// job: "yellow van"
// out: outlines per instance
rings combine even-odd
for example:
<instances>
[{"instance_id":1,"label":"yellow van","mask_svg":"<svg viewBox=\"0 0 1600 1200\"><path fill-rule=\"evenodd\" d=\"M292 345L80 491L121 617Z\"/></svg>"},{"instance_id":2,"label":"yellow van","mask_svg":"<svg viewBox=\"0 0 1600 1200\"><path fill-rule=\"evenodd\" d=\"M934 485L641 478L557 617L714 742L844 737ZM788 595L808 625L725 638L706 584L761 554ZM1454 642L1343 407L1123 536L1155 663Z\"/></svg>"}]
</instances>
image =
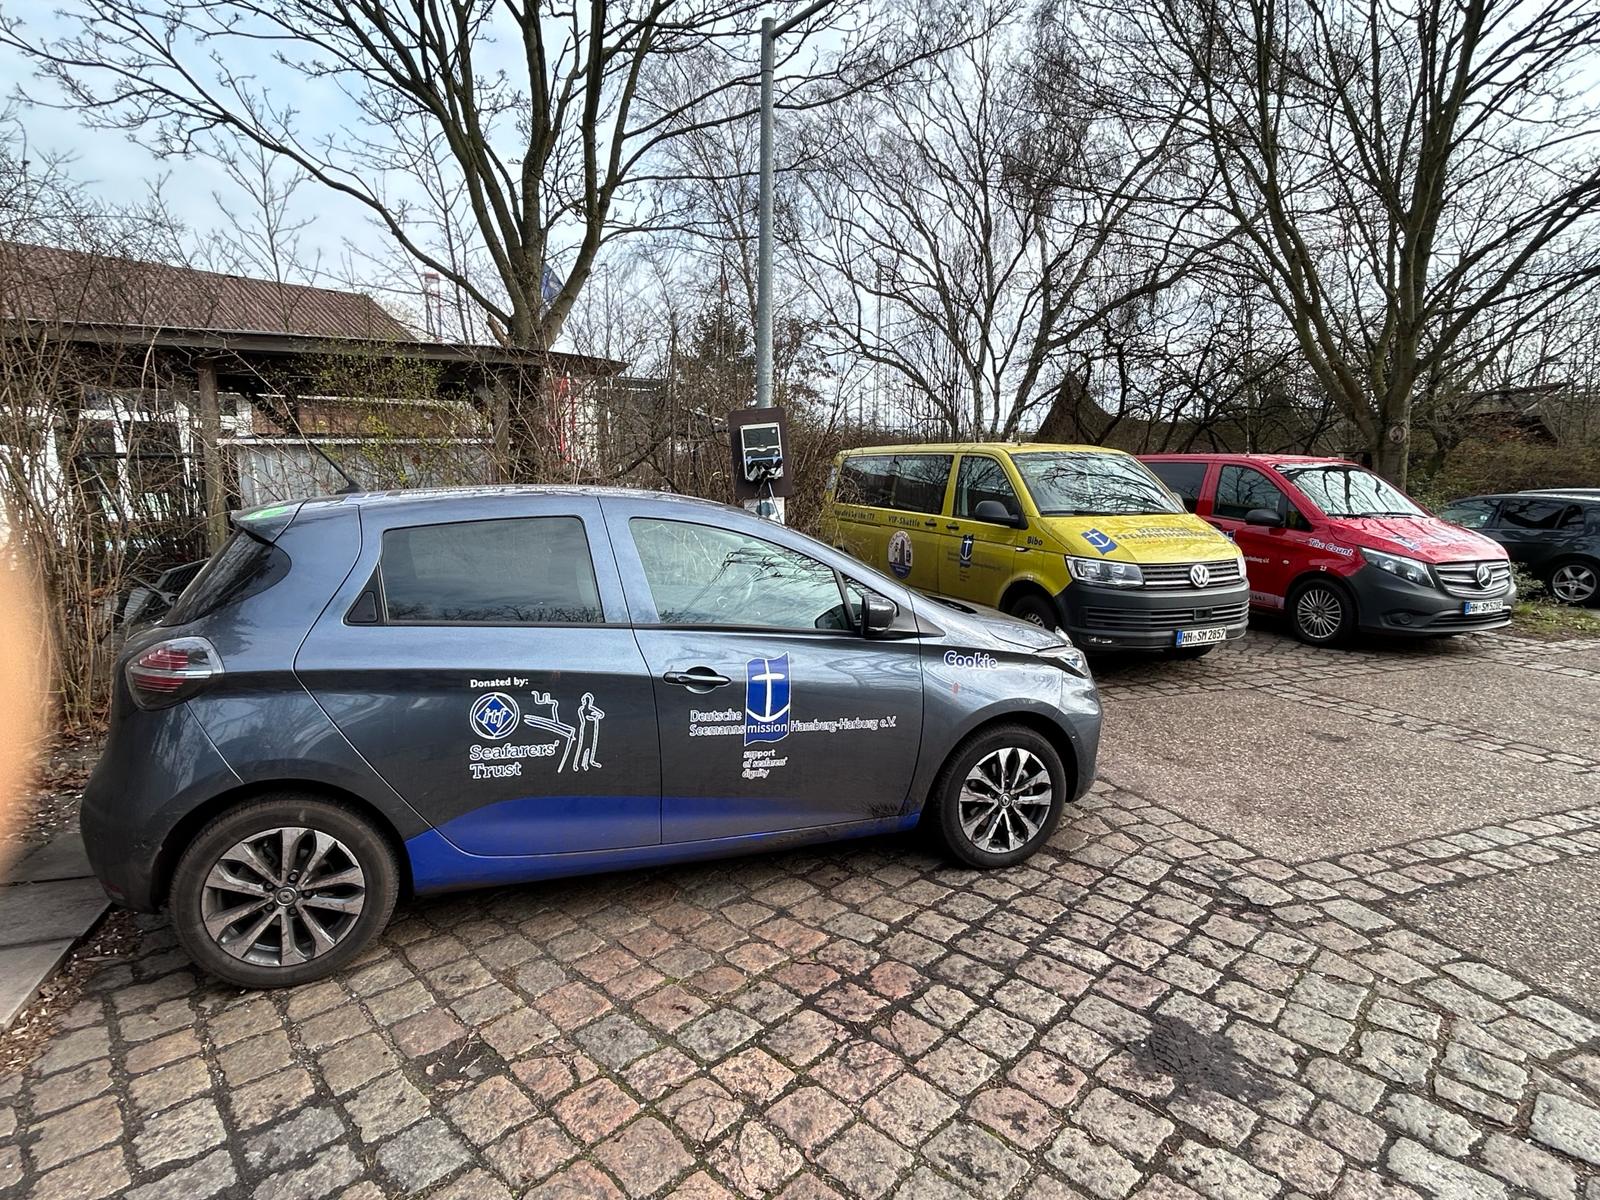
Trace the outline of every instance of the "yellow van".
<instances>
[{"instance_id":1,"label":"yellow van","mask_svg":"<svg viewBox=\"0 0 1600 1200\"><path fill-rule=\"evenodd\" d=\"M823 535L832 544L928 593L996 608L1044 626L1064 628L1075 643L1086 648L1160 649L1181 657L1198 657L1218 643L1245 635L1248 612L1248 589L1243 558L1232 541L1195 516L1135 457L1119 451L1079 445L973 443L874 447L846 451L835 459L824 498Z\"/></svg>"}]
</instances>

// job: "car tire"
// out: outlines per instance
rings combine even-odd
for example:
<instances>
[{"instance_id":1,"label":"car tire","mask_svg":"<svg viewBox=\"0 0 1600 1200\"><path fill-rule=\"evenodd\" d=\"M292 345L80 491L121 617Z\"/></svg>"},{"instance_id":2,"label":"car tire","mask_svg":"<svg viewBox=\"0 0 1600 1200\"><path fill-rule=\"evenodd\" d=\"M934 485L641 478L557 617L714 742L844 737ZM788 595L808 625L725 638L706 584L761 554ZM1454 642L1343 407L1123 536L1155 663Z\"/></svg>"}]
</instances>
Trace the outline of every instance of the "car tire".
<instances>
[{"instance_id":1,"label":"car tire","mask_svg":"<svg viewBox=\"0 0 1600 1200\"><path fill-rule=\"evenodd\" d=\"M1551 566L1547 572L1544 581L1551 598L1560 604L1583 607L1595 605L1600 596L1600 567L1588 560L1572 558L1559 561Z\"/></svg>"},{"instance_id":2,"label":"car tire","mask_svg":"<svg viewBox=\"0 0 1600 1200\"><path fill-rule=\"evenodd\" d=\"M1059 753L1043 735L1023 725L1005 724L981 731L962 743L946 762L934 784L931 798L936 809L937 827L945 848L967 866L985 869L1008 867L1029 857L1050 838L1060 820L1068 798L1067 773Z\"/></svg>"},{"instance_id":3,"label":"car tire","mask_svg":"<svg viewBox=\"0 0 1600 1200\"><path fill-rule=\"evenodd\" d=\"M1042 596L1025 593L1007 605L1006 612L1010 615L1049 630L1053 630L1059 627L1059 617L1053 605Z\"/></svg>"},{"instance_id":4,"label":"car tire","mask_svg":"<svg viewBox=\"0 0 1600 1200\"><path fill-rule=\"evenodd\" d=\"M295 793L276 793L232 808L203 826L178 860L169 894L169 906L177 937L198 966L228 983L251 989L292 986L322 978L349 964L388 923L399 892L399 872L393 848L371 821L347 806Z\"/></svg>"},{"instance_id":5,"label":"car tire","mask_svg":"<svg viewBox=\"0 0 1600 1200\"><path fill-rule=\"evenodd\" d=\"M1355 601L1342 586L1326 578L1314 578L1296 586L1288 597L1286 611L1292 631L1298 640L1313 646L1336 646L1348 640L1356 624Z\"/></svg>"}]
</instances>

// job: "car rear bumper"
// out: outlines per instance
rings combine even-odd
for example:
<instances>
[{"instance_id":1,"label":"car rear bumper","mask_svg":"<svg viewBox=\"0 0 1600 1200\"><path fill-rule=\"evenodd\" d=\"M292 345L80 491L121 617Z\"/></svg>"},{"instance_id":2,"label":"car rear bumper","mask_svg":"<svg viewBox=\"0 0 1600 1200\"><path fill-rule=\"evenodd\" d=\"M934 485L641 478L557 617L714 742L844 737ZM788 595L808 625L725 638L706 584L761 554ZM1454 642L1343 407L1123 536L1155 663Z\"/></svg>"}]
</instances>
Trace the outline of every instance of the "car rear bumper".
<instances>
[{"instance_id":1,"label":"car rear bumper","mask_svg":"<svg viewBox=\"0 0 1600 1200\"><path fill-rule=\"evenodd\" d=\"M1226 641L1244 637L1247 628L1249 608L1248 583L1241 581L1233 586L1203 589L1116 589L1075 582L1055 597L1057 610L1072 641L1082 649L1130 649L1159 650L1175 646L1178 630L1224 628Z\"/></svg>"},{"instance_id":2,"label":"car rear bumper","mask_svg":"<svg viewBox=\"0 0 1600 1200\"><path fill-rule=\"evenodd\" d=\"M163 847L179 821L205 797L238 782L186 704L151 712L140 711L122 698L127 711L115 713L106 746L85 788L80 815L81 832L90 866L113 903L141 911L155 911L164 901Z\"/></svg>"},{"instance_id":3,"label":"car rear bumper","mask_svg":"<svg viewBox=\"0 0 1600 1200\"><path fill-rule=\"evenodd\" d=\"M1370 565L1362 568L1346 579L1356 596L1359 628L1364 632L1401 636L1438 636L1495 630L1509 625L1517 594L1514 583L1498 596L1473 597L1459 596L1409 582ZM1475 600L1503 604L1498 610L1480 613L1467 613L1464 606Z\"/></svg>"}]
</instances>

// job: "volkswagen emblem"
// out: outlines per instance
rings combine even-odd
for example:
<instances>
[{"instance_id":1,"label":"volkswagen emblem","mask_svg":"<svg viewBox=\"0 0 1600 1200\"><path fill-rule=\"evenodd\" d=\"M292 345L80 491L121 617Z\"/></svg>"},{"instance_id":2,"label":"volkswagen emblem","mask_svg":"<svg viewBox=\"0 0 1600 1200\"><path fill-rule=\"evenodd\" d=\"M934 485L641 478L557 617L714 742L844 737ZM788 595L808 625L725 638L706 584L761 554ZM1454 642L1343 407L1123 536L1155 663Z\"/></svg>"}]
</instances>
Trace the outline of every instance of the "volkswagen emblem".
<instances>
[{"instance_id":1,"label":"volkswagen emblem","mask_svg":"<svg viewBox=\"0 0 1600 1200\"><path fill-rule=\"evenodd\" d=\"M1210 577L1209 567L1201 562L1191 566L1189 573L1190 580L1196 588L1204 588L1209 585Z\"/></svg>"},{"instance_id":2,"label":"volkswagen emblem","mask_svg":"<svg viewBox=\"0 0 1600 1200\"><path fill-rule=\"evenodd\" d=\"M1491 564L1487 562L1481 562L1476 566L1475 577L1478 586L1483 589L1487 589L1493 577L1493 572Z\"/></svg>"}]
</instances>

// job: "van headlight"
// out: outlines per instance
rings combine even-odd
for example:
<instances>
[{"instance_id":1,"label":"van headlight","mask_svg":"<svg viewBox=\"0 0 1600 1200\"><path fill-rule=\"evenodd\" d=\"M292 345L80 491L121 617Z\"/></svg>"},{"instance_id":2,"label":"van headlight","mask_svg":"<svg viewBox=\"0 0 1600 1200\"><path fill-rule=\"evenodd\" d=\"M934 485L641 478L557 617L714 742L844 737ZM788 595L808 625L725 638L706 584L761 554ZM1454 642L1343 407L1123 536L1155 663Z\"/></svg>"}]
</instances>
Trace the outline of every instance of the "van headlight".
<instances>
[{"instance_id":1,"label":"van headlight","mask_svg":"<svg viewBox=\"0 0 1600 1200\"><path fill-rule=\"evenodd\" d=\"M1142 572L1136 564L1099 559L1090 559L1071 556L1065 556L1071 576L1076 580L1088 583L1116 587L1137 587L1143 584Z\"/></svg>"},{"instance_id":2,"label":"van headlight","mask_svg":"<svg viewBox=\"0 0 1600 1200\"><path fill-rule=\"evenodd\" d=\"M1368 549L1362 547L1359 552L1369 564L1408 581L1426 587L1433 587L1434 583L1429 567L1425 563L1405 557Z\"/></svg>"},{"instance_id":3,"label":"van headlight","mask_svg":"<svg viewBox=\"0 0 1600 1200\"><path fill-rule=\"evenodd\" d=\"M1069 643L1044 647L1034 651L1037 656L1050 659L1070 672L1084 678L1090 678L1090 671L1086 657L1081 650Z\"/></svg>"}]
</instances>

